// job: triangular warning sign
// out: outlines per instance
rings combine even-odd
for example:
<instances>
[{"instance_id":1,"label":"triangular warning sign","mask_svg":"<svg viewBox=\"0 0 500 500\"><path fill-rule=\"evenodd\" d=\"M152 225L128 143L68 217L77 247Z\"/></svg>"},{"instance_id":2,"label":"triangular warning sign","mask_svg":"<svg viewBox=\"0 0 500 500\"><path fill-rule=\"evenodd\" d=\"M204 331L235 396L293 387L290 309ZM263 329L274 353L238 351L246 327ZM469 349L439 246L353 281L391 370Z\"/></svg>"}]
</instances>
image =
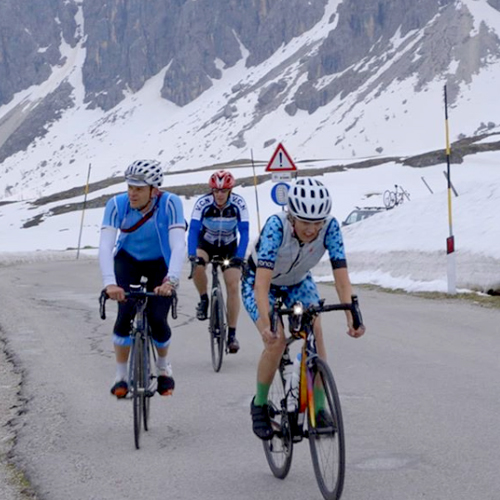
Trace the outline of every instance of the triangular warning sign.
<instances>
[{"instance_id":1,"label":"triangular warning sign","mask_svg":"<svg viewBox=\"0 0 500 500\"><path fill-rule=\"evenodd\" d=\"M291 158L285 149L281 142L279 144L274 153L265 170L267 172L292 171L296 171L297 169Z\"/></svg>"}]
</instances>

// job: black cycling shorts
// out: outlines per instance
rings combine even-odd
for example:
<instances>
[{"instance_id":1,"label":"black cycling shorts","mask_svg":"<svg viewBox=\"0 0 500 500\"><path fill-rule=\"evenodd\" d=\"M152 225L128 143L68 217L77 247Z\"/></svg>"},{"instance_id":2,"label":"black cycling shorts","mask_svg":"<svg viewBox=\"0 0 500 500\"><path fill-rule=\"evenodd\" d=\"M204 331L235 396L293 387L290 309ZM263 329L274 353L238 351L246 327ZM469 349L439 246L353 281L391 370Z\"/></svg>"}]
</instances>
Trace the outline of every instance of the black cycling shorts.
<instances>
[{"instance_id":1,"label":"black cycling shorts","mask_svg":"<svg viewBox=\"0 0 500 500\"><path fill-rule=\"evenodd\" d=\"M123 250L120 250L114 259L114 268L118 286L122 287L125 291L129 291L131 284L139 284L141 276L148 277L147 290L151 292L158 286L162 284L163 279L167 274L167 267L163 258L151 261L139 261ZM151 328L151 334L154 340L161 344L167 343L171 336L171 330L168 324L167 317L172 301L171 297L160 296L156 298L149 298L146 309L148 321ZM132 300L118 303L118 313L113 332L118 336L125 337L129 336L131 322L134 315L134 305Z\"/></svg>"},{"instance_id":2,"label":"black cycling shorts","mask_svg":"<svg viewBox=\"0 0 500 500\"><path fill-rule=\"evenodd\" d=\"M225 259L230 259L236 255L237 249L237 240L227 245L223 245L219 246L210 244L205 239L200 239L198 244L198 248L205 251L208 255L210 261L215 256Z\"/></svg>"}]
</instances>

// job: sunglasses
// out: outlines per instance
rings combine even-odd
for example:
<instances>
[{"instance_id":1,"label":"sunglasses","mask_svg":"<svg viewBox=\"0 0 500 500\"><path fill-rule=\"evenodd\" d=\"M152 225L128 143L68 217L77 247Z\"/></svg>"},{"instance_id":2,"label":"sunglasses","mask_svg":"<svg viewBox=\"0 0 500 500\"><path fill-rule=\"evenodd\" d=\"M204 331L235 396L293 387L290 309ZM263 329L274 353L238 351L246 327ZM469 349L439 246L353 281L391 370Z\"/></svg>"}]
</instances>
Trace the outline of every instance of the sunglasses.
<instances>
[{"instance_id":1,"label":"sunglasses","mask_svg":"<svg viewBox=\"0 0 500 500\"><path fill-rule=\"evenodd\" d=\"M225 189L214 188L213 190L212 188L212 193L216 194L217 193L225 193L223 194L229 193L230 189L225 188Z\"/></svg>"}]
</instances>

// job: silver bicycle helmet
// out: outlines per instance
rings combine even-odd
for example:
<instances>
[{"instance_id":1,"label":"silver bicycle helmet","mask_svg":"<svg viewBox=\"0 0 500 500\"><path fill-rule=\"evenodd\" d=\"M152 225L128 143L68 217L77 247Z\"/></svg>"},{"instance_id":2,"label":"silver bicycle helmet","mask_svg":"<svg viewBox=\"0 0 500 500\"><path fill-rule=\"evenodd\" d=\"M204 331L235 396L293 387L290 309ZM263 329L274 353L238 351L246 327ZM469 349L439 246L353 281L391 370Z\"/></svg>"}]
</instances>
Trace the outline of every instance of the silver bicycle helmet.
<instances>
[{"instance_id":1,"label":"silver bicycle helmet","mask_svg":"<svg viewBox=\"0 0 500 500\"><path fill-rule=\"evenodd\" d=\"M332 205L331 198L327 188L319 181L311 177L307 177L296 180L289 190L288 195L288 210L291 215L299 219L310 222L317 222L325 220L330 213Z\"/></svg>"},{"instance_id":2,"label":"silver bicycle helmet","mask_svg":"<svg viewBox=\"0 0 500 500\"><path fill-rule=\"evenodd\" d=\"M160 162L153 160L135 160L126 170L125 175L125 179L128 184L134 186L151 186L159 188L163 181L163 174Z\"/></svg>"}]
</instances>

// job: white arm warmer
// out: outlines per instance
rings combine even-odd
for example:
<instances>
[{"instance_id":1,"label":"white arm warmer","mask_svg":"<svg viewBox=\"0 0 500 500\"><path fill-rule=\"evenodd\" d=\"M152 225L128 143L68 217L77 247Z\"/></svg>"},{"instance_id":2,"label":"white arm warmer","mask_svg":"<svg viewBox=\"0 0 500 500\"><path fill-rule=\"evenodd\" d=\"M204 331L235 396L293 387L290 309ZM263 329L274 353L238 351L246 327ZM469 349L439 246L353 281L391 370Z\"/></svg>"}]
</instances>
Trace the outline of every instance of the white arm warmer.
<instances>
[{"instance_id":1,"label":"white arm warmer","mask_svg":"<svg viewBox=\"0 0 500 500\"><path fill-rule=\"evenodd\" d=\"M115 228L106 226L101 228L99 248L99 261L104 288L111 284L116 285L116 278L114 272L114 265L113 252L116 240L118 230Z\"/></svg>"},{"instance_id":2,"label":"white arm warmer","mask_svg":"<svg viewBox=\"0 0 500 500\"><path fill-rule=\"evenodd\" d=\"M185 229L180 227L176 227L169 230L169 244L171 249L171 253L168 272L168 276L180 280L182 269L186 256L186 252Z\"/></svg>"}]
</instances>

